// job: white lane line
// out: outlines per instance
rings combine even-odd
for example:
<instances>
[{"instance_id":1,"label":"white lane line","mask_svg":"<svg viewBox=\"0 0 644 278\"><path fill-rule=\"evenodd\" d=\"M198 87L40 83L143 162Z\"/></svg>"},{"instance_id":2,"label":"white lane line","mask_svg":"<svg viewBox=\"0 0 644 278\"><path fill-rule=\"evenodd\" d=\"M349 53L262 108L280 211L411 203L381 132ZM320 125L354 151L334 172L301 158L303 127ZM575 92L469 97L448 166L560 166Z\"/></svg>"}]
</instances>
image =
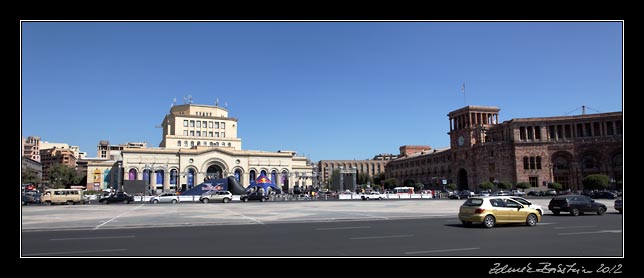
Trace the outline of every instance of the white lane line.
<instances>
[{"instance_id":1,"label":"white lane line","mask_svg":"<svg viewBox=\"0 0 644 278\"><path fill-rule=\"evenodd\" d=\"M346 214L362 216L370 218L374 218L387 220L390 218L386 217L380 216L375 216L367 214L362 213L350 212L343 212Z\"/></svg>"},{"instance_id":2,"label":"white lane line","mask_svg":"<svg viewBox=\"0 0 644 278\"><path fill-rule=\"evenodd\" d=\"M405 254L417 254L428 253L447 252L460 251L477 250L481 248L476 247L478 248L469 248L451 249L435 250L421 251L417 251L405 252Z\"/></svg>"},{"instance_id":3,"label":"white lane line","mask_svg":"<svg viewBox=\"0 0 644 278\"><path fill-rule=\"evenodd\" d=\"M79 240L98 239L103 239L122 238L133 238L136 236L132 235L127 235L129 236L118 236L100 237L91 237L73 238L58 238L48 239L51 240Z\"/></svg>"},{"instance_id":4,"label":"white lane line","mask_svg":"<svg viewBox=\"0 0 644 278\"><path fill-rule=\"evenodd\" d=\"M85 253L105 252L118 252L127 251L127 249L107 249L105 250L95 250L75 251L59 252L39 253L23 254L23 256L32 256L51 255L66 254Z\"/></svg>"},{"instance_id":5,"label":"white lane line","mask_svg":"<svg viewBox=\"0 0 644 278\"><path fill-rule=\"evenodd\" d=\"M399 238L408 237L412 237L415 235L393 235L389 236L382 236L364 237L354 237L349 239L355 240L372 239L376 239L393 238Z\"/></svg>"},{"instance_id":6,"label":"white lane line","mask_svg":"<svg viewBox=\"0 0 644 278\"><path fill-rule=\"evenodd\" d=\"M145 204L142 204L138 206L123 213L99 225L94 228L93 230L96 230L102 226L116 219L133 211L143 206Z\"/></svg>"},{"instance_id":7,"label":"white lane line","mask_svg":"<svg viewBox=\"0 0 644 278\"><path fill-rule=\"evenodd\" d=\"M569 226L565 227L555 227L552 229L568 229L581 228L585 228L598 227L596 226Z\"/></svg>"},{"instance_id":8,"label":"white lane line","mask_svg":"<svg viewBox=\"0 0 644 278\"><path fill-rule=\"evenodd\" d=\"M338 227L320 228L316 228L316 230L335 230L352 229L359 229L372 228L369 226L358 226L354 227Z\"/></svg>"},{"instance_id":9,"label":"white lane line","mask_svg":"<svg viewBox=\"0 0 644 278\"><path fill-rule=\"evenodd\" d=\"M248 219L257 223L257 224L261 224L263 225L264 223L251 217L245 215L241 213L236 212L225 208L220 208L231 213L236 214L243 217L244 218Z\"/></svg>"},{"instance_id":10,"label":"white lane line","mask_svg":"<svg viewBox=\"0 0 644 278\"><path fill-rule=\"evenodd\" d=\"M566 233L560 233L557 235L573 235L586 234L590 234L607 233L622 233L622 230L600 230L602 231L584 232Z\"/></svg>"},{"instance_id":11,"label":"white lane line","mask_svg":"<svg viewBox=\"0 0 644 278\"><path fill-rule=\"evenodd\" d=\"M538 223L538 225L549 225L558 224L555 222L542 222Z\"/></svg>"}]
</instances>

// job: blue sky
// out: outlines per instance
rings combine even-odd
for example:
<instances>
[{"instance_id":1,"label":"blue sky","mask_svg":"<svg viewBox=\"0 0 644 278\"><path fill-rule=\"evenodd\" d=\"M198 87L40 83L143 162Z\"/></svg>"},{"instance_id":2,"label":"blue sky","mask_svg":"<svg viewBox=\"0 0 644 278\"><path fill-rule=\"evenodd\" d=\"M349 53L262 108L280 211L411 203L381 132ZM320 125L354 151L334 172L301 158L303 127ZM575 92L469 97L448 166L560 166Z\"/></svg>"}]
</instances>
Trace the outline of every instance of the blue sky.
<instances>
[{"instance_id":1,"label":"blue sky","mask_svg":"<svg viewBox=\"0 0 644 278\"><path fill-rule=\"evenodd\" d=\"M242 138L243 149L271 151L294 150L314 161L332 159L366 159L380 153L397 153L401 145L429 145L436 148L449 147L447 113L467 105L499 106L501 121L517 118L581 114L581 105L589 106L588 113L621 111L623 106L622 75L622 22L22 22L22 53L21 132L23 136L40 136L42 140L77 145L91 157L96 157L96 146L101 139L114 144L143 141L156 148L162 139L160 124L175 98L182 105L184 96L191 95L194 103L214 105L216 99L229 109L229 116L238 118L238 136ZM465 101L460 88L465 82Z\"/></svg>"}]
</instances>

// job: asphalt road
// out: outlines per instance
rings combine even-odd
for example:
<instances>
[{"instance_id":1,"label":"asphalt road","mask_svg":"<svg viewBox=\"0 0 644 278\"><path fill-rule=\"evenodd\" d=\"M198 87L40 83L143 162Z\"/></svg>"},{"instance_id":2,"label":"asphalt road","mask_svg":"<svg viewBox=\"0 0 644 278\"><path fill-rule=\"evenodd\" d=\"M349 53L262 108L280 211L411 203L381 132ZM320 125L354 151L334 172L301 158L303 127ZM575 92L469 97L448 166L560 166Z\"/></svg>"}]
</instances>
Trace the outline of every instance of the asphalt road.
<instances>
[{"instance_id":1,"label":"asphalt road","mask_svg":"<svg viewBox=\"0 0 644 278\"><path fill-rule=\"evenodd\" d=\"M23 229L21 239L21 256L26 257L196 257L253 257L257 256L286 257L356 257L383 256L387 257L410 256L433 257L623 257L623 224L622 215L610 210L603 216L591 214L575 217L565 214L558 216L547 214L537 226L529 227L521 225L501 226L490 229L479 227L463 227L454 215L438 215L407 219L381 217L377 218L365 217L363 221L337 219L320 221L276 222L248 221L242 224L142 227L144 228L113 227L108 229L94 228L66 230L56 229Z\"/></svg>"}]
</instances>

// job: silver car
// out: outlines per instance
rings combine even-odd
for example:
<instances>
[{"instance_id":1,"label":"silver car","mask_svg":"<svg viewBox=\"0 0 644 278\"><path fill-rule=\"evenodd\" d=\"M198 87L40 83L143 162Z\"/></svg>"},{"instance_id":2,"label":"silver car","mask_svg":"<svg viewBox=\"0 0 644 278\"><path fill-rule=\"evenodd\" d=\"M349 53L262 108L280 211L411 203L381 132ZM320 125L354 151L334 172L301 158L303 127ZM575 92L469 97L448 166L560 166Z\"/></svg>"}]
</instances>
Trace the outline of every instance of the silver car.
<instances>
[{"instance_id":1,"label":"silver car","mask_svg":"<svg viewBox=\"0 0 644 278\"><path fill-rule=\"evenodd\" d=\"M227 191L210 191L203 194L202 195L199 199L199 201L203 203L216 202L220 202L227 203L231 201L233 196L231 192Z\"/></svg>"},{"instance_id":2,"label":"silver car","mask_svg":"<svg viewBox=\"0 0 644 278\"><path fill-rule=\"evenodd\" d=\"M175 204L179 202L179 195L178 197L175 193L165 192L167 193L162 193L158 195L151 198L150 202L154 204L161 203L171 203Z\"/></svg>"}]
</instances>

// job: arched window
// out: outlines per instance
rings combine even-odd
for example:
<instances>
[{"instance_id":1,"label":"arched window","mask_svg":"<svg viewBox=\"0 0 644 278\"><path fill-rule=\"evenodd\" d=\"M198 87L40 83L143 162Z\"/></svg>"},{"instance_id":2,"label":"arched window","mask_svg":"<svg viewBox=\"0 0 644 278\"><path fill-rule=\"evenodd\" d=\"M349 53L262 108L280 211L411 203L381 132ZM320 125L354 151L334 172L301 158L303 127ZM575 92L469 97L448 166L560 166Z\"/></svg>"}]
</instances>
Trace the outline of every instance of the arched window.
<instances>
[{"instance_id":1,"label":"arched window","mask_svg":"<svg viewBox=\"0 0 644 278\"><path fill-rule=\"evenodd\" d=\"M274 169L271 173L271 177L270 178L271 182L275 184L276 182L277 173Z\"/></svg>"},{"instance_id":2,"label":"arched window","mask_svg":"<svg viewBox=\"0 0 644 278\"><path fill-rule=\"evenodd\" d=\"M190 147L194 147L194 141L190 141Z\"/></svg>"},{"instance_id":3,"label":"arched window","mask_svg":"<svg viewBox=\"0 0 644 278\"><path fill-rule=\"evenodd\" d=\"M200 146L202 144L200 143L202 142L198 141L196 142L197 146Z\"/></svg>"},{"instance_id":4,"label":"arched window","mask_svg":"<svg viewBox=\"0 0 644 278\"><path fill-rule=\"evenodd\" d=\"M254 182L256 178L256 174L255 170L251 170L249 173L249 178L251 182Z\"/></svg>"},{"instance_id":5,"label":"arched window","mask_svg":"<svg viewBox=\"0 0 644 278\"><path fill-rule=\"evenodd\" d=\"M171 187L175 187L176 188L178 172L176 169L172 169L170 172L170 179L169 183Z\"/></svg>"},{"instance_id":6,"label":"arched window","mask_svg":"<svg viewBox=\"0 0 644 278\"><path fill-rule=\"evenodd\" d=\"M180 147L181 147L181 140L178 140L177 142L177 146Z\"/></svg>"},{"instance_id":7,"label":"arched window","mask_svg":"<svg viewBox=\"0 0 644 278\"><path fill-rule=\"evenodd\" d=\"M191 168L188 170L187 177L187 183L188 189L190 189L194 187L195 171L195 170Z\"/></svg>"},{"instance_id":8,"label":"arched window","mask_svg":"<svg viewBox=\"0 0 644 278\"><path fill-rule=\"evenodd\" d=\"M227 146L230 147L231 147L231 143L228 143Z\"/></svg>"},{"instance_id":9,"label":"arched window","mask_svg":"<svg viewBox=\"0 0 644 278\"><path fill-rule=\"evenodd\" d=\"M136 180L137 178L137 170L135 169L131 169L128 171L129 177L128 175L129 180Z\"/></svg>"},{"instance_id":10,"label":"arched window","mask_svg":"<svg viewBox=\"0 0 644 278\"><path fill-rule=\"evenodd\" d=\"M234 176L237 181L241 184L242 183L241 178L241 171L238 169L237 168L234 172Z\"/></svg>"},{"instance_id":11,"label":"arched window","mask_svg":"<svg viewBox=\"0 0 644 278\"><path fill-rule=\"evenodd\" d=\"M184 147L187 147L188 146L188 142L186 139L184 142Z\"/></svg>"},{"instance_id":12,"label":"arched window","mask_svg":"<svg viewBox=\"0 0 644 278\"><path fill-rule=\"evenodd\" d=\"M266 171L265 170L261 170L260 174L261 172L261 176L262 175L266 176Z\"/></svg>"}]
</instances>

